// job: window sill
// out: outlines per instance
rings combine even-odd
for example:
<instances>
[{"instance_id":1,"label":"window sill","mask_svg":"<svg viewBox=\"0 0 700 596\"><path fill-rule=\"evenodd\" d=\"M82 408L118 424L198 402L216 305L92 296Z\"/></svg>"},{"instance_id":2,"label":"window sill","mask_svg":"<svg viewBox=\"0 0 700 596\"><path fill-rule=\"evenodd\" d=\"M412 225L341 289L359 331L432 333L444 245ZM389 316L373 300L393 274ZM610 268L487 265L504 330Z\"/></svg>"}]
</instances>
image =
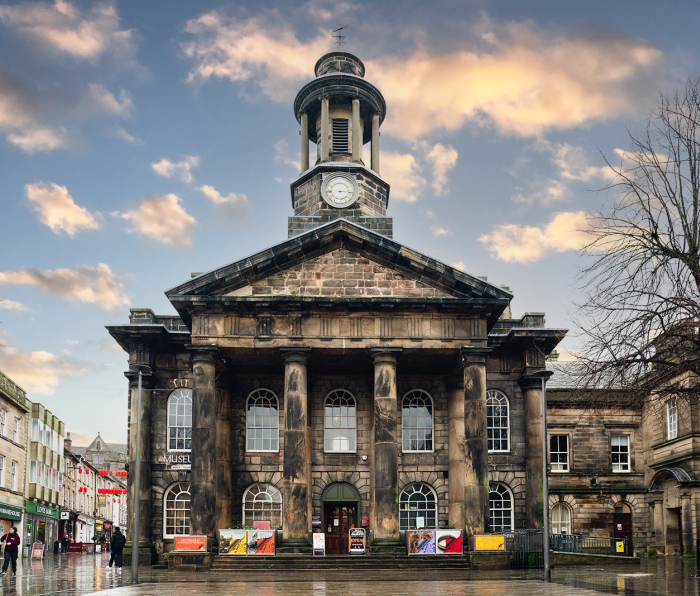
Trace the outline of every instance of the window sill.
<instances>
[{"instance_id":1,"label":"window sill","mask_svg":"<svg viewBox=\"0 0 700 596\"><path fill-rule=\"evenodd\" d=\"M334 451L324 450L324 454L333 455L356 455L357 451L356 450L350 451Z\"/></svg>"},{"instance_id":2,"label":"window sill","mask_svg":"<svg viewBox=\"0 0 700 596\"><path fill-rule=\"evenodd\" d=\"M279 454L280 450L278 449L276 450L246 450L245 454L274 453Z\"/></svg>"}]
</instances>

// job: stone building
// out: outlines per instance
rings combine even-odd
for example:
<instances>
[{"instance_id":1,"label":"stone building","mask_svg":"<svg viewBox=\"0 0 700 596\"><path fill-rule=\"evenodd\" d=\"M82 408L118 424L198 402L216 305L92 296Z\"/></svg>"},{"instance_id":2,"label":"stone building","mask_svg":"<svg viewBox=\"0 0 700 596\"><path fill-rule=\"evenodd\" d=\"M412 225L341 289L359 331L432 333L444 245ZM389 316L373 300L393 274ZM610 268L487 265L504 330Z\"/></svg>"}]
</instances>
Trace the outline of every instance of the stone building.
<instances>
[{"instance_id":1,"label":"stone building","mask_svg":"<svg viewBox=\"0 0 700 596\"><path fill-rule=\"evenodd\" d=\"M13 526L19 528L24 513L24 490L27 456L26 440L27 430L27 417L30 406L23 389L0 371L0 532L5 533Z\"/></svg>"},{"instance_id":2,"label":"stone building","mask_svg":"<svg viewBox=\"0 0 700 596\"><path fill-rule=\"evenodd\" d=\"M97 436L90 443L87 447L73 446L72 449L73 453L82 456L99 470L116 471L123 471L126 466L126 457L127 447L125 444L109 443L105 442L98 431Z\"/></svg>"},{"instance_id":3,"label":"stone building","mask_svg":"<svg viewBox=\"0 0 700 596\"><path fill-rule=\"evenodd\" d=\"M341 552L349 527L365 525L374 533L373 552L405 552L399 535L408 528L455 526L470 534L542 525L542 442L541 381L532 374L545 369L545 359L566 331L546 328L543 313L510 318L511 292L393 241L393 223L387 213L391 189L380 175L379 130L387 110L381 92L364 78L364 64L353 55L334 51L317 61L315 78L299 92L293 107L301 129L302 174L291 185L292 216L287 241L188 280L165 293L178 314L161 316L148 309L132 309L128 324L107 327L130 357L129 471L141 456L141 491L128 504L140 507L140 547L162 555L172 549L176 534L215 535L218 529L267 521L284 536L278 551L310 552L307 536L313 527L325 529L328 552ZM141 436L136 436L137 369L142 372ZM317 145L316 158L310 163L309 141Z\"/></svg>"}]
</instances>

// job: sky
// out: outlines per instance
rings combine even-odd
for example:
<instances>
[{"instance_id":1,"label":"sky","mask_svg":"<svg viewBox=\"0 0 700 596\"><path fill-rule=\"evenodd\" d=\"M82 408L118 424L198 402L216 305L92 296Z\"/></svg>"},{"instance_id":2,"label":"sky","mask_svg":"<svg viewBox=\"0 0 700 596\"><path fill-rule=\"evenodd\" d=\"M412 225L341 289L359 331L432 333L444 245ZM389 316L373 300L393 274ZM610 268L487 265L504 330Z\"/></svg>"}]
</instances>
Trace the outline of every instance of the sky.
<instances>
[{"instance_id":1,"label":"sky","mask_svg":"<svg viewBox=\"0 0 700 596\"><path fill-rule=\"evenodd\" d=\"M127 406L126 355L107 334L104 326L128 322L129 308L151 308L158 314L175 313L163 292L187 280L192 272L208 271L285 240L291 208L289 185L299 174L299 129L291 105L298 90L313 77L313 65L325 52L339 49L356 54L366 65L366 79L383 91L388 113L381 130L381 175L391 186L388 214L394 218L394 240L513 291L512 315L545 311L547 326L572 330L558 349L564 359L576 353L575 313L576 281L588 212L611 206L616 197L606 159L615 166L624 162L629 132L640 132L661 93L670 93L698 74L700 4L690 1L519 1L459 0L356 2L311 0L303 2L223 2L159 0L144 2L0 2L0 368L65 423L76 445L88 443L99 431L106 441L126 442ZM345 46L333 46L332 29L347 24Z\"/></svg>"}]
</instances>

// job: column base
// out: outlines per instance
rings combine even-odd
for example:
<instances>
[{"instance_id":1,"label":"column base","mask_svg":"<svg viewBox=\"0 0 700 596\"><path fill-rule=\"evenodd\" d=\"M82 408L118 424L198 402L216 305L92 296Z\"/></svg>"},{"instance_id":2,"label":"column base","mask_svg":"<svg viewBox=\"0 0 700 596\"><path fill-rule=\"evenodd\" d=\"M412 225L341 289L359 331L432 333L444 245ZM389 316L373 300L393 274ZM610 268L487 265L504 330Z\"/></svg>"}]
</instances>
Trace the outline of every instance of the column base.
<instances>
[{"instance_id":1,"label":"column base","mask_svg":"<svg viewBox=\"0 0 700 596\"><path fill-rule=\"evenodd\" d=\"M276 555L312 555L313 553L312 545L306 537L301 539L286 539L281 544L276 546Z\"/></svg>"},{"instance_id":2,"label":"column base","mask_svg":"<svg viewBox=\"0 0 700 596\"><path fill-rule=\"evenodd\" d=\"M397 537L393 538L374 539L371 544L370 548L370 552L372 556L378 555L383 556L403 556L407 555L407 549L401 539Z\"/></svg>"},{"instance_id":3,"label":"column base","mask_svg":"<svg viewBox=\"0 0 700 596\"><path fill-rule=\"evenodd\" d=\"M147 541L142 541L138 543L138 550L139 566L149 566L157 561L157 552L155 546L151 543ZM131 566L132 562L133 547L133 543L127 543L124 548L123 553L123 566Z\"/></svg>"}]
</instances>

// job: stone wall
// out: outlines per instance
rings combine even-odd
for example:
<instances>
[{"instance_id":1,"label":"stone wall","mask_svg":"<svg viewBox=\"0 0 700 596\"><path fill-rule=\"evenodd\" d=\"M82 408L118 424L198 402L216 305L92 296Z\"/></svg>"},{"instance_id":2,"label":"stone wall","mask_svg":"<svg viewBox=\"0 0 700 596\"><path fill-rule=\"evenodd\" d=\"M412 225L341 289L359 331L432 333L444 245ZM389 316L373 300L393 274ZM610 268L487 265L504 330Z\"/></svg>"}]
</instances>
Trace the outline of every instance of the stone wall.
<instances>
[{"instance_id":1,"label":"stone wall","mask_svg":"<svg viewBox=\"0 0 700 596\"><path fill-rule=\"evenodd\" d=\"M298 217L288 217L288 237L291 238L319 227L339 218L344 218L353 223L366 228L389 238L393 238L393 219L390 217L371 217L363 215L349 215L353 213L363 214L361 210L349 210L326 210L314 216Z\"/></svg>"},{"instance_id":2,"label":"stone wall","mask_svg":"<svg viewBox=\"0 0 700 596\"><path fill-rule=\"evenodd\" d=\"M359 211L361 216L385 216L388 202L388 185L372 174L363 169L339 167L333 171L345 171L353 173L357 182L359 192L357 200L350 208L338 210L342 213L350 211ZM296 217L319 215L325 212L338 211L336 208L325 202L321 193L321 186L324 174L320 172L293 188L293 201L294 213Z\"/></svg>"}]
</instances>

